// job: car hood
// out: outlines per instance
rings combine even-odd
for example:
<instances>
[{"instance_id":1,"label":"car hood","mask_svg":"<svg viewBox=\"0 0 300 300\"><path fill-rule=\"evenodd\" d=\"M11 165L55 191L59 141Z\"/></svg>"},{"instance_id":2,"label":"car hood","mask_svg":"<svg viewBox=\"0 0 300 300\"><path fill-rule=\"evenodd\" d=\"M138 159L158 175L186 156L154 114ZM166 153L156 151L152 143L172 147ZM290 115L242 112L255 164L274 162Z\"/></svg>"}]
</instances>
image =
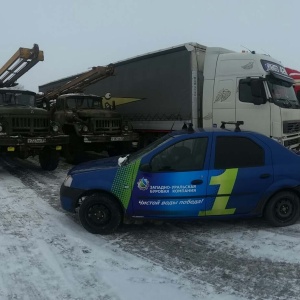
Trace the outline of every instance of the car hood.
<instances>
[{"instance_id":1,"label":"car hood","mask_svg":"<svg viewBox=\"0 0 300 300\"><path fill-rule=\"evenodd\" d=\"M114 156L116 157L112 157L95 160L80 164L76 166L69 170L68 175L73 175L85 172L94 171L104 169L119 168L118 164L118 160L119 156Z\"/></svg>"}]
</instances>

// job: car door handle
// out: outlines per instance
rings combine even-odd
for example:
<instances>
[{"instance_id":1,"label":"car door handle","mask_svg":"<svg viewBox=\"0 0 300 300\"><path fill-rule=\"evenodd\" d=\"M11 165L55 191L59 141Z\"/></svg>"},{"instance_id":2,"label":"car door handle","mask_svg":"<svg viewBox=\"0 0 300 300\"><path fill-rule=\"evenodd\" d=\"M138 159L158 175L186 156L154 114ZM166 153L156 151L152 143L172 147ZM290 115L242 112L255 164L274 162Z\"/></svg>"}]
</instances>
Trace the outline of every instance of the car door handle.
<instances>
[{"instance_id":1,"label":"car door handle","mask_svg":"<svg viewBox=\"0 0 300 300\"><path fill-rule=\"evenodd\" d=\"M263 179L268 178L272 175L271 174L265 173L266 174L261 174L260 177L261 178Z\"/></svg>"},{"instance_id":2,"label":"car door handle","mask_svg":"<svg viewBox=\"0 0 300 300\"><path fill-rule=\"evenodd\" d=\"M190 183L194 185L199 185L203 183L203 180L197 179L195 180L194 180Z\"/></svg>"}]
</instances>

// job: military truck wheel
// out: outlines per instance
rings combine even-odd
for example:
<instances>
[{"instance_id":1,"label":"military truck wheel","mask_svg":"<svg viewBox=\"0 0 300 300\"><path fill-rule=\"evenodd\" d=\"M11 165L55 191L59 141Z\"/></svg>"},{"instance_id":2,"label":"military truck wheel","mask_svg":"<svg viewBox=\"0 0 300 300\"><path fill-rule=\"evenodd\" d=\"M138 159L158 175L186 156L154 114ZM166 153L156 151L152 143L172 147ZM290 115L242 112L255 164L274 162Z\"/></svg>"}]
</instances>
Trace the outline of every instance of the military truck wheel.
<instances>
[{"instance_id":1,"label":"military truck wheel","mask_svg":"<svg viewBox=\"0 0 300 300\"><path fill-rule=\"evenodd\" d=\"M82 203L79 208L79 218L82 225L88 232L95 234L109 234L116 230L119 225L120 225L122 217L121 216L121 210L119 205L115 199L107 195L98 193L87 197L85 199Z\"/></svg>"},{"instance_id":2,"label":"military truck wheel","mask_svg":"<svg viewBox=\"0 0 300 300\"><path fill-rule=\"evenodd\" d=\"M40 151L39 156L39 161L42 169L44 170L51 171L56 169L58 165L59 161L59 152L49 147L45 147Z\"/></svg>"},{"instance_id":3,"label":"military truck wheel","mask_svg":"<svg viewBox=\"0 0 300 300\"><path fill-rule=\"evenodd\" d=\"M300 213L300 201L299 197L295 193L287 191L282 191L272 197L268 202L265 209L265 218L274 226L279 227L284 226L288 226L293 224L299 219Z\"/></svg>"},{"instance_id":4,"label":"military truck wheel","mask_svg":"<svg viewBox=\"0 0 300 300\"><path fill-rule=\"evenodd\" d=\"M79 154L80 156L81 151L82 150L78 149L78 145L77 145L68 144L63 146L63 154L67 162L67 163L72 164L76 164L79 159Z\"/></svg>"},{"instance_id":5,"label":"military truck wheel","mask_svg":"<svg viewBox=\"0 0 300 300\"><path fill-rule=\"evenodd\" d=\"M17 156L19 157L17 158L24 159L25 159L29 157L28 153L25 151L21 151L23 152L18 152Z\"/></svg>"},{"instance_id":6,"label":"military truck wheel","mask_svg":"<svg viewBox=\"0 0 300 300\"><path fill-rule=\"evenodd\" d=\"M66 145L63 146L63 155L68 163L72 164L76 164L80 159L80 153L81 155L83 151L83 147L82 142L76 135L71 134L70 137L70 143Z\"/></svg>"}]
</instances>

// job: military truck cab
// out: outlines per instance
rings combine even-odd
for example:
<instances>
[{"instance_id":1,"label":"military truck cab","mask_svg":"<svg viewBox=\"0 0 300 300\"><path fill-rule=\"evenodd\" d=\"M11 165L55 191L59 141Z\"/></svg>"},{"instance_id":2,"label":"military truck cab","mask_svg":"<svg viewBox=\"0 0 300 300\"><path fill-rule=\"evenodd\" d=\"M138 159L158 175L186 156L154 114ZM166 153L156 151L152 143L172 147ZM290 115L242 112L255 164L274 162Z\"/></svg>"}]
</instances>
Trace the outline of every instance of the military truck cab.
<instances>
[{"instance_id":1,"label":"military truck cab","mask_svg":"<svg viewBox=\"0 0 300 300\"><path fill-rule=\"evenodd\" d=\"M133 143L138 141L138 135L132 131L132 127L130 123L122 120L121 115L117 112L110 108L106 110L103 106L102 97L97 95L78 93L66 94L58 96L50 111L52 121L59 124L65 134L70 135L70 143L64 146L63 154L69 163L74 163L82 151L91 150L99 152L106 151L110 154L116 154L130 151L133 146Z\"/></svg>"},{"instance_id":2,"label":"military truck cab","mask_svg":"<svg viewBox=\"0 0 300 300\"><path fill-rule=\"evenodd\" d=\"M38 154L41 167L45 170L54 170L58 166L59 160L59 150L62 150L62 145L68 143L68 136L62 134L61 127L55 122L50 120L49 113L43 109L35 107L36 95L34 92L10 88L2 88L0 91L0 153L12 153L19 157L24 159Z\"/></svg>"}]
</instances>

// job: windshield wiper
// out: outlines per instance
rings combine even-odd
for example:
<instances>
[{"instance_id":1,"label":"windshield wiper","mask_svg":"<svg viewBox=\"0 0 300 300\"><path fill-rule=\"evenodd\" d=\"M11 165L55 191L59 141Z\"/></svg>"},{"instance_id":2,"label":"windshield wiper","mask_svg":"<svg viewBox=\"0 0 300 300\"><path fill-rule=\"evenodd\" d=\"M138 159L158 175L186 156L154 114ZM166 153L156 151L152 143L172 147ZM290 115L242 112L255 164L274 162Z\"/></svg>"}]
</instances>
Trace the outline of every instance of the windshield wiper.
<instances>
[{"instance_id":1,"label":"windshield wiper","mask_svg":"<svg viewBox=\"0 0 300 300\"><path fill-rule=\"evenodd\" d=\"M289 100L281 98L277 98L276 100L280 102L285 107L292 107L293 106L291 102Z\"/></svg>"}]
</instances>

